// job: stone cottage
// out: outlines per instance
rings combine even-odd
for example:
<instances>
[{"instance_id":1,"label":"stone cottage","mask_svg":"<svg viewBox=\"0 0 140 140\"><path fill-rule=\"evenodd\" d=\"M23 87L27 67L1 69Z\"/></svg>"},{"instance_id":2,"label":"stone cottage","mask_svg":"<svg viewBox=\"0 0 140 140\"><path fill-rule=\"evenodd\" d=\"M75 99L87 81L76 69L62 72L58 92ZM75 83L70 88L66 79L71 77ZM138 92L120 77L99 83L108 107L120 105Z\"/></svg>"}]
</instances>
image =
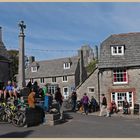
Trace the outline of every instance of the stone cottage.
<instances>
[{"instance_id":1,"label":"stone cottage","mask_svg":"<svg viewBox=\"0 0 140 140\"><path fill-rule=\"evenodd\" d=\"M73 57L61 58L52 60L36 61L35 62L35 57L30 57L29 61L29 65L27 69L25 71L25 75L26 85L30 80L33 84L36 80L40 87L42 87L47 84L49 90L54 94L56 90L57 86L59 86L64 97L64 98L68 98L72 91L74 89L87 78L87 73L85 69L85 64L84 60L85 55L87 55L87 59L91 56L83 51L85 50L79 50L78 53L79 55Z\"/></svg>"},{"instance_id":2,"label":"stone cottage","mask_svg":"<svg viewBox=\"0 0 140 140\"><path fill-rule=\"evenodd\" d=\"M140 32L135 32L137 33L133 33L115 34L110 36L105 40L101 43L100 53L99 70L99 88L100 86L99 94L105 94L109 104L113 99L116 103L118 108L122 110L122 103L125 97L130 104L130 108L133 109L135 103L140 103Z\"/></svg>"}]
</instances>

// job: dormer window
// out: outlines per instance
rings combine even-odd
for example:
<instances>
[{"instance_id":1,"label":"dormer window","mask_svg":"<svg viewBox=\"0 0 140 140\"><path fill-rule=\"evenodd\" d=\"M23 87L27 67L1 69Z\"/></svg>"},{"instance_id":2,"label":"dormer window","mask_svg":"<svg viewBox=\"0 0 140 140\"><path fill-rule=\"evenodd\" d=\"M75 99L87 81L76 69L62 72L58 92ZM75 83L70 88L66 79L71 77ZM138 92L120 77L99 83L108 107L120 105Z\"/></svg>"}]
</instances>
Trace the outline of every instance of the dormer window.
<instances>
[{"instance_id":1,"label":"dormer window","mask_svg":"<svg viewBox=\"0 0 140 140\"><path fill-rule=\"evenodd\" d=\"M31 72L37 72L37 67L31 67Z\"/></svg>"},{"instance_id":2,"label":"dormer window","mask_svg":"<svg viewBox=\"0 0 140 140\"><path fill-rule=\"evenodd\" d=\"M124 45L118 45L114 46L111 46L111 54L114 55L124 55Z\"/></svg>"},{"instance_id":3,"label":"dormer window","mask_svg":"<svg viewBox=\"0 0 140 140\"><path fill-rule=\"evenodd\" d=\"M64 69L70 69L70 63L69 62L65 62L63 65Z\"/></svg>"}]
</instances>

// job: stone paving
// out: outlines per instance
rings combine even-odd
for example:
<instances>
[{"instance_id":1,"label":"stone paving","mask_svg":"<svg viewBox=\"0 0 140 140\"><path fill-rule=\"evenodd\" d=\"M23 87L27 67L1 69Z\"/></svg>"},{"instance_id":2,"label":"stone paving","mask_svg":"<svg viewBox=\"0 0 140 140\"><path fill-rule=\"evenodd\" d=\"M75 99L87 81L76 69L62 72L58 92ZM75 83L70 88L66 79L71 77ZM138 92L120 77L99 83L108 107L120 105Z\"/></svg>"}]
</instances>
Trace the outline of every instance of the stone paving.
<instances>
[{"instance_id":1,"label":"stone paving","mask_svg":"<svg viewBox=\"0 0 140 140\"><path fill-rule=\"evenodd\" d=\"M110 116L113 117L121 117L131 119L140 119L140 114L136 114L136 115L132 113L127 115L126 115L121 112L117 112L119 113L115 113ZM99 116L100 112L99 111L97 112L90 113L87 115L93 115L101 117L105 117L103 116ZM85 114L78 111L76 112L78 113Z\"/></svg>"}]
</instances>

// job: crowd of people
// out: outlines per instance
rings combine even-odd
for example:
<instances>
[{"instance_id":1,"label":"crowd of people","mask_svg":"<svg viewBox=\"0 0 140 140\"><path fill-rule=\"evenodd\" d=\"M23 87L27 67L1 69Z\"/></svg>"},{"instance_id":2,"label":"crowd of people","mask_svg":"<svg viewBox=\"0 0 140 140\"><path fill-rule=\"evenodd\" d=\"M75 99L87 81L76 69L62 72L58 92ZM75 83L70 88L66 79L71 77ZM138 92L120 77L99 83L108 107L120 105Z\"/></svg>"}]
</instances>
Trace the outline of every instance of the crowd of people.
<instances>
[{"instance_id":1,"label":"crowd of people","mask_svg":"<svg viewBox=\"0 0 140 140\"><path fill-rule=\"evenodd\" d=\"M83 96L79 102L77 100L77 94L75 90L74 89L70 96L71 100L72 107L71 111L75 112L78 110L86 114L86 115L91 112L95 112L100 110L100 112L99 116L104 116L105 113L107 117L108 116L111 116L111 114L116 113L118 113L119 109L118 109L116 104L114 100L111 101L110 105L108 105L107 100L104 93L102 95L100 101L101 101L100 105L92 95L90 100L86 92L85 94L84 92ZM32 84L30 80L27 85L27 86L29 90L28 100L28 104L30 108L35 108L36 100L36 98L40 98L43 100L45 100L44 96L49 96L49 102L48 104L49 108L47 109L50 109L52 104L53 98L53 97L50 91L47 90L46 86L43 87L45 88L41 88L39 87L37 82L36 81ZM9 97L10 99L14 98L14 100L23 100L22 94L21 96L20 94L20 90L18 87L16 82L14 82L8 81L7 85L5 86L1 86L0 89L0 100L2 101L6 101ZM63 96L61 93L61 90L58 86L57 89L54 95L55 95L54 98L58 104L59 108L59 111L58 109L59 113L63 102L64 97ZM129 114L130 111L128 102L125 97L123 103L123 114Z\"/></svg>"},{"instance_id":2,"label":"crowd of people","mask_svg":"<svg viewBox=\"0 0 140 140\"><path fill-rule=\"evenodd\" d=\"M112 115L110 114L117 113L119 112L119 109L118 109L116 104L114 100L111 101L110 105L107 104L107 100L104 93L103 95L102 93L101 100L101 105L100 112L99 116L105 116L109 117ZM123 114L130 114L130 106L125 96L124 99L122 103L122 108Z\"/></svg>"}]
</instances>

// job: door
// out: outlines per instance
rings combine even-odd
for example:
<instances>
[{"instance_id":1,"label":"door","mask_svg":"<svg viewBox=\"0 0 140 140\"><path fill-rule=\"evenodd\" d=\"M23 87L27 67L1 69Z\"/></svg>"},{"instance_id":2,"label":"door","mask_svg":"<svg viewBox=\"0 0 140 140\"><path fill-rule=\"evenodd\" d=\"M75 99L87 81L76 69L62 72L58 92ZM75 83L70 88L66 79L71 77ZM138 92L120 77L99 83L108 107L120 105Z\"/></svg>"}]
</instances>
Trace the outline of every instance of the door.
<instances>
[{"instance_id":1,"label":"door","mask_svg":"<svg viewBox=\"0 0 140 140\"><path fill-rule=\"evenodd\" d=\"M68 99L69 95L69 88L67 87L63 87L63 93L64 99Z\"/></svg>"},{"instance_id":2,"label":"door","mask_svg":"<svg viewBox=\"0 0 140 140\"><path fill-rule=\"evenodd\" d=\"M133 100L133 92L115 92L111 93L111 101L114 100L118 108L118 109L122 109L123 105L123 101L125 97L129 103L130 107L130 109L133 109L134 105Z\"/></svg>"}]
</instances>

